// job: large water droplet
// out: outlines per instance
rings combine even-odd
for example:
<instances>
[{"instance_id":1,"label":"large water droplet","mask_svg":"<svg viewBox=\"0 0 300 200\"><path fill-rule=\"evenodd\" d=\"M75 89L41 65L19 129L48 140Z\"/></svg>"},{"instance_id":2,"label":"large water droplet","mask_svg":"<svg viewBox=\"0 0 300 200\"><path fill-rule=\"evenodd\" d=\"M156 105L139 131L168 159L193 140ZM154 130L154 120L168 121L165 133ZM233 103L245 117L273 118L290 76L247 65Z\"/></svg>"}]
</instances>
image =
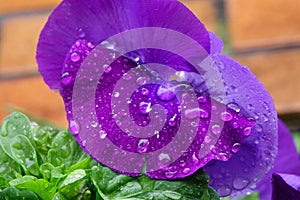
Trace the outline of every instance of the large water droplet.
<instances>
[{"instance_id":1,"label":"large water droplet","mask_svg":"<svg viewBox=\"0 0 300 200\"><path fill-rule=\"evenodd\" d=\"M183 167L186 165L186 161L184 160L180 160L179 163L180 166Z\"/></svg>"},{"instance_id":2,"label":"large water droplet","mask_svg":"<svg viewBox=\"0 0 300 200\"><path fill-rule=\"evenodd\" d=\"M194 151L192 158L193 161L195 165L198 165L200 162L196 155L196 154Z\"/></svg>"},{"instance_id":3,"label":"large water droplet","mask_svg":"<svg viewBox=\"0 0 300 200\"><path fill-rule=\"evenodd\" d=\"M220 159L223 161L228 161L229 157L227 153L221 152L220 154L219 152Z\"/></svg>"},{"instance_id":4,"label":"large water droplet","mask_svg":"<svg viewBox=\"0 0 300 200\"><path fill-rule=\"evenodd\" d=\"M99 133L101 139L105 139L107 137L107 133L103 130L100 130Z\"/></svg>"},{"instance_id":5,"label":"large water droplet","mask_svg":"<svg viewBox=\"0 0 300 200\"><path fill-rule=\"evenodd\" d=\"M198 102L201 103L206 103L207 101L207 97L205 95L201 95L203 96L198 97Z\"/></svg>"},{"instance_id":6,"label":"large water droplet","mask_svg":"<svg viewBox=\"0 0 300 200\"><path fill-rule=\"evenodd\" d=\"M80 129L80 127L78 123L74 120L70 120L69 127L70 125L70 130L74 135L75 133L75 135L79 133Z\"/></svg>"},{"instance_id":7,"label":"large water droplet","mask_svg":"<svg viewBox=\"0 0 300 200\"><path fill-rule=\"evenodd\" d=\"M103 68L104 72L107 73L111 72L112 68L110 65L104 65Z\"/></svg>"},{"instance_id":8,"label":"large water droplet","mask_svg":"<svg viewBox=\"0 0 300 200\"><path fill-rule=\"evenodd\" d=\"M163 161L164 160L168 162L171 161L171 156L170 158L169 154L160 153L159 156L159 161Z\"/></svg>"},{"instance_id":9,"label":"large water droplet","mask_svg":"<svg viewBox=\"0 0 300 200\"><path fill-rule=\"evenodd\" d=\"M233 187L238 190L241 190L245 188L249 185L249 181L248 180L243 178L238 177L234 179L233 183Z\"/></svg>"},{"instance_id":10,"label":"large water droplet","mask_svg":"<svg viewBox=\"0 0 300 200\"><path fill-rule=\"evenodd\" d=\"M209 117L209 113L206 111L200 108L192 108L194 109L189 109L185 111L185 117L189 119L194 119L199 117L200 118L207 118Z\"/></svg>"},{"instance_id":11,"label":"large water droplet","mask_svg":"<svg viewBox=\"0 0 300 200\"><path fill-rule=\"evenodd\" d=\"M142 93L144 96L148 96L150 93L150 91L146 88L142 88Z\"/></svg>"},{"instance_id":12,"label":"large water droplet","mask_svg":"<svg viewBox=\"0 0 300 200\"><path fill-rule=\"evenodd\" d=\"M263 128L261 125L257 124L255 126L255 130L258 132L262 132Z\"/></svg>"},{"instance_id":13,"label":"large water droplet","mask_svg":"<svg viewBox=\"0 0 300 200\"><path fill-rule=\"evenodd\" d=\"M225 111L221 113L220 116L221 119L226 122L229 121L231 121L233 118L232 114L226 111Z\"/></svg>"},{"instance_id":14,"label":"large water droplet","mask_svg":"<svg viewBox=\"0 0 300 200\"><path fill-rule=\"evenodd\" d=\"M118 98L120 95L120 93L119 92L115 92L114 95L114 97Z\"/></svg>"},{"instance_id":15,"label":"large water droplet","mask_svg":"<svg viewBox=\"0 0 300 200\"><path fill-rule=\"evenodd\" d=\"M246 127L244 130L244 134L245 136L249 136L251 133L251 129L252 131L251 127Z\"/></svg>"},{"instance_id":16,"label":"large water droplet","mask_svg":"<svg viewBox=\"0 0 300 200\"><path fill-rule=\"evenodd\" d=\"M238 104L234 103L229 103L228 102L227 107L233 110L238 113L239 111L240 113L240 108Z\"/></svg>"},{"instance_id":17,"label":"large water droplet","mask_svg":"<svg viewBox=\"0 0 300 200\"><path fill-rule=\"evenodd\" d=\"M71 55L71 60L72 62L76 62L80 61L81 57L80 54L76 53L78 52L73 52Z\"/></svg>"},{"instance_id":18,"label":"large water droplet","mask_svg":"<svg viewBox=\"0 0 300 200\"><path fill-rule=\"evenodd\" d=\"M174 90L173 92L170 88L163 87L165 86L160 86L157 91L157 93L156 93L158 98L163 101L168 101L172 100L175 96Z\"/></svg>"},{"instance_id":19,"label":"large water droplet","mask_svg":"<svg viewBox=\"0 0 300 200\"><path fill-rule=\"evenodd\" d=\"M148 77L139 77L136 81L137 84L139 85L143 85L147 83L149 79Z\"/></svg>"},{"instance_id":20,"label":"large water droplet","mask_svg":"<svg viewBox=\"0 0 300 200\"><path fill-rule=\"evenodd\" d=\"M137 151L139 153L144 153L148 150L149 146L149 140L147 139L140 139L138 144Z\"/></svg>"},{"instance_id":21,"label":"large water droplet","mask_svg":"<svg viewBox=\"0 0 300 200\"><path fill-rule=\"evenodd\" d=\"M177 173L177 171L166 171L165 173L165 177L169 179L173 178Z\"/></svg>"},{"instance_id":22,"label":"large water droplet","mask_svg":"<svg viewBox=\"0 0 300 200\"><path fill-rule=\"evenodd\" d=\"M149 102L141 102L139 106L140 112L144 114L147 114L152 110L151 105L153 105Z\"/></svg>"},{"instance_id":23,"label":"large water droplet","mask_svg":"<svg viewBox=\"0 0 300 200\"><path fill-rule=\"evenodd\" d=\"M219 135L221 133L221 129L220 125L219 125L216 124L212 126L212 131L215 135Z\"/></svg>"},{"instance_id":24,"label":"large water droplet","mask_svg":"<svg viewBox=\"0 0 300 200\"><path fill-rule=\"evenodd\" d=\"M183 171L184 174L186 174L190 172L192 170L189 168L184 168Z\"/></svg>"},{"instance_id":25,"label":"large water droplet","mask_svg":"<svg viewBox=\"0 0 300 200\"><path fill-rule=\"evenodd\" d=\"M220 187L217 191L217 193L221 196L219 197L229 196L231 193L231 189L227 186L224 186Z\"/></svg>"},{"instance_id":26,"label":"large water droplet","mask_svg":"<svg viewBox=\"0 0 300 200\"><path fill-rule=\"evenodd\" d=\"M233 153L237 153L239 150L241 146L241 144L239 143L234 143L231 149L231 150Z\"/></svg>"},{"instance_id":27,"label":"large water droplet","mask_svg":"<svg viewBox=\"0 0 300 200\"><path fill-rule=\"evenodd\" d=\"M61 79L62 84L67 85L71 83L72 79L72 76L68 73L70 72L66 72L62 74Z\"/></svg>"},{"instance_id":28,"label":"large water droplet","mask_svg":"<svg viewBox=\"0 0 300 200\"><path fill-rule=\"evenodd\" d=\"M172 127L176 125L176 120L177 114L173 114L175 115L171 118L170 119L168 123L170 127L171 125Z\"/></svg>"},{"instance_id":29,"label":"large water droplet","mask_svg":"<svg viewBox=\"0 0 300 200\"><path fill-rule=\"evenodd\" d=\"M132 76L130 74L126 73L124 73L122 77L124 80L131 80Z\"/></svg>"}]
</instances>

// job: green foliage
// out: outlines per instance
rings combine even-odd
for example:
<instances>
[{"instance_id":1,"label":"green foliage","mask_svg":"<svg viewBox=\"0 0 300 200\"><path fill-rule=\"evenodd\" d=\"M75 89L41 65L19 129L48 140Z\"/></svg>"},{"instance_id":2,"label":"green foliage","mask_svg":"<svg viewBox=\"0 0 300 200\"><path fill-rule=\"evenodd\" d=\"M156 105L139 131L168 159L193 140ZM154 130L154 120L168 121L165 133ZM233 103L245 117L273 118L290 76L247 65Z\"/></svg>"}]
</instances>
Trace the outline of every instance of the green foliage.
<instances>
[{"instance_id":1,"label":"green foliage","mask_svg":"<svg viewBox=\"0 0 300 200\"><path fill-rule=\"evenodd\" d=\"M214 190L208 187L208 176L201 170L189 177L172 181L157 180L151 179L144 175L137 177L130 177L116 173L106 167L101 166L88 156L80 147L68 131L62 131L52 127L40 127L35 123L31 122L23 113L13 113L5 118L1 126L0 133L0 200L4 199L57 200L90 200L94 199L99 200L205 200L215 200L219 199Z\"/></svg>"}]
</instances>

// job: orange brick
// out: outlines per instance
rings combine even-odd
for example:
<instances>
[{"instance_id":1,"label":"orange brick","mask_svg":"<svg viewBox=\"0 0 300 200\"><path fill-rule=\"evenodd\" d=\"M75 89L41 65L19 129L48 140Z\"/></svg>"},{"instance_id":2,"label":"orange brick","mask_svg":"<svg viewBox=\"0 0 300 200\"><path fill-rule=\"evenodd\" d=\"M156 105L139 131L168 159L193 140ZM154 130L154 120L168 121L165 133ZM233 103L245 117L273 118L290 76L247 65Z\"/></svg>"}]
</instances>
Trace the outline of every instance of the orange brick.
<instances>
[{"instance_id":1,"label":"orange brick","mask_svg":"<svg viewBox=\"0 0 300 200\"><path fill-rule=\"evenodd\" d=\"M50 9L58 5L61 1L62 0L0 0L0 14L7 13L15 12L20 11L30 10L41 9L46 9L50 8Z\"/></svg>"},{"instance_id":2,"label":"orange brick","mask_svg":"<svg viewBox=\"0 0 300 200\"><path fill-rule=\"evenodd\" d=\"M300 81L299 77L300 73L300 56L300 49L292 49L290 50L285 50L269 52L256 53L252 54L235 56L235 58L245 65L250 66L251 71L256 74L258 78L266 87L274 99L277 109L280 114L284 114L300 112Z\"/></svg>"},{"instance_id":3,"label":"orange brick","mask_svg":"<svg viewBox=\"0 0 300 200\"><path fill-rule=\"evenodd\" d=\"M35 77L31 78L27 78L14 80L4 81L0 81L0 123L6 115L8 115L11 110L17 109L22 111L38 119L45 120L65 128L67 127L66 119L64 110L64 106L62 100L60 96L57 92L51 91L43 81L41 77Z\"/></svg>"},{"instance_id":4,"label":"orange brick","mask_svg":"<svg viewBox=\"0 0 300 200\"><path fill-rule=\"evenodd\" d=\"M299 12L300 4L300 0L253 0L249 1L243 0L227 0L226 3L230 36L233 48L237 50L255 48L279 46L295 44L296 43L300 44L300 17Z\"/></svg>"},{"instance_id":5,"label":"orange brick","mask_svg":"<svg viewBox=\"0 0 300 200\"><path fill-rule=\"evenodd\" d=\"M46 21L48 15L31 15L26 17L22 16L18 17L10 18L4 21L2 25L1 37L0 56L0 75L7 74L12 74L28 72L37 71L37 67L35 58L36 46L38 41L38 37L41 30L43 26Z\"/></svg>"},{"instance_id":6,"label":"orange brick","mask_svg":"<svg viewBox=\"0 0 300 200\"><path fill-rule=\"evenodd\" d=\"M216 6L213 0L181 0L181 2L187 6L204 24L207 28L209 30L214 32L216 31L217 21L217 13Z\"/></svg>"}]
</instances>

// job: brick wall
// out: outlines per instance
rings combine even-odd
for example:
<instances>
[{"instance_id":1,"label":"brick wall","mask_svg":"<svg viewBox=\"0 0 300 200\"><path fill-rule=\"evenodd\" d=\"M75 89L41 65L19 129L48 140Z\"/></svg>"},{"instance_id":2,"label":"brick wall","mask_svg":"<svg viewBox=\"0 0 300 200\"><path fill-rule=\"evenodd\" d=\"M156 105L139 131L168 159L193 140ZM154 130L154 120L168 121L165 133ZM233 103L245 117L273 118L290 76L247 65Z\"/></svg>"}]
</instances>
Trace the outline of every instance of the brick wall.
<instances>
[{"instance_id":1,"label":"brick wall","mask_svg":"<svg viewBox=\"0 0 300 200\"><path fill-rule=\"evenodd\" d=\"M249 66L264 84L273 96L278 110L281 114L290 113L298 113L300 109L300 80L298 76L300 72L300 47L300 16L297 9L300 5L300 0L253 0L249 1L233 0L180 0L189 8L205 23L208 29L216 32L224 38L227 45L226 51L242 63ZM61 99L57 93L49 90L42 80L38 73L35 58L36 45L39 33L52 9L58 4L61 0L0 0L0 122L7 113L13 110L21 110L39 119L43 119L62 126L66 125L64 110Z\"/></svg>"}]
</instances>

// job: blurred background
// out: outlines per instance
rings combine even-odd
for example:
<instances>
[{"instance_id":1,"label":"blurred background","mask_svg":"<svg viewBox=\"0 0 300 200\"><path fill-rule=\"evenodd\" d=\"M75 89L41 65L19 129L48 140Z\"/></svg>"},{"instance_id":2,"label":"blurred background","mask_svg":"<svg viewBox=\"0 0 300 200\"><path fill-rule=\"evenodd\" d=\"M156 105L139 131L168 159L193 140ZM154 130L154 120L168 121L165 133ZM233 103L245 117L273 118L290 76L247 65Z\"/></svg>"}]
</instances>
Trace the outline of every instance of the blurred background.
<instances>
[{"instance_id":1,"label":"blurred background","mask_svg":"<svg viewBox=\"0 0 300 200\"><path fill-rule=\"evenodd\" d=\"M230 55L251 69L266 87L273 97L280 116L289 126L294 131L300 130L300 23L300 0L253 0L249 1L243 0L180 0L198 16L208 29L218 34L226 42L224 52ZM35 59L35 53L38 36L52 9L59 4L60 0L0 0L0 122L10 112L16 110L22 111L38 121L42 120L61 127L66 127L67 123L65 119L64 107L58 92L50 91L39 75Z\"/></svg>"}]
</instances>

